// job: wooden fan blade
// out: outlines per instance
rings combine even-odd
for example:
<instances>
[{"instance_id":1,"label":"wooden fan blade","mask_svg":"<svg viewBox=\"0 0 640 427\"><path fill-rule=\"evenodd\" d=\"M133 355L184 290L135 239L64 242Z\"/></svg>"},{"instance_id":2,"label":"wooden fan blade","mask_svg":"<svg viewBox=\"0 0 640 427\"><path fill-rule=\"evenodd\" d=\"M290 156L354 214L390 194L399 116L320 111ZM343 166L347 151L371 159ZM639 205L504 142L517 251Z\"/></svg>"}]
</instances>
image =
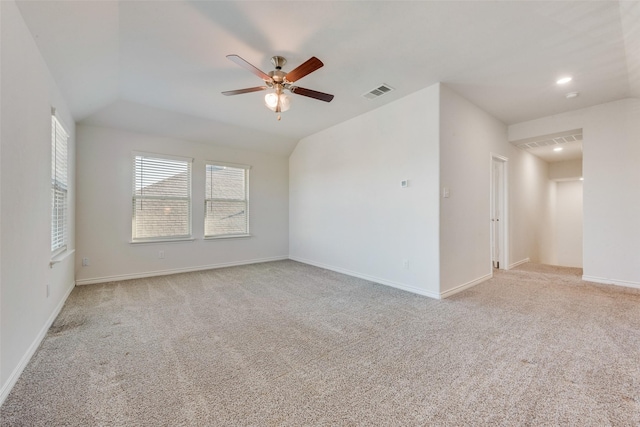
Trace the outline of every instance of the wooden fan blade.
<instances>
[{"instance_id":1,"label":"wooden fan blade","mask_svg":"<svg viewBox=\"0 0 640 427\"><path fill-rule=\"evenodd\" d=\"M272 79L270 76L257 68L239 56L234 54L230 55L225 56L238 65L246 69L260 78L265 81L271 81Z\"/></svg>"},{"instance_id":2,"label":"wooden fan blade","mask_svg":"<svg viewBox=\"0 0 640 427\"><path fill-rule=\"evenodd\" d=\"M265 86L258 86L260 87L255 87L236 90L234 90L222 92L223 95L227 96L236 95L253 92L261 91L267 89L267 87Z\"/></svg>"},{"instance_id":3,"label":"wooden fan blade","mask_svg":"<svg viewBox=\"0 0 640 427\"><path fill-rule=\"evenodd\" d=\"M334 97L334 95L329 94L308 89L294 86L292 86L288 89L293 93L327 102L331 102Z\"/></svg>"},{"instance_id":4,"label":"wooden fan blade","mask_svg":"<svg viewBox=\"0 0 640 427\"><path fill-rule=\"evenodd\" d=\"M287 81L291 83L296 81L320 68L324 65L318 58L313 57L308 60L299 66L288 73L284 78Z\"/></svg>"}]
</instances>

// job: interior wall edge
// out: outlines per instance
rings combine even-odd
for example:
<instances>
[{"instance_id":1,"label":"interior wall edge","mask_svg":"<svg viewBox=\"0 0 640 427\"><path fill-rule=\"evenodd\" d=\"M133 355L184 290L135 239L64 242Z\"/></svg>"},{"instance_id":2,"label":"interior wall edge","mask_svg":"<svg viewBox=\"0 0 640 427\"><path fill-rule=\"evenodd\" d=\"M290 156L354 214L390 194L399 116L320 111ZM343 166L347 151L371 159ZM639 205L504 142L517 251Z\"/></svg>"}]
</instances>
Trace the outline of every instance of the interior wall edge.
<instances>
[{"instance_id":1,"label":"interior wall edge","mask_svg":"<svg viewBox=\"0 0 640 427\"><path fill-rule=\"evenodd\" d=\"M525 263L530 262L530 258L528 257L521 260L508 265L508 266L507 270L510 270L516 267Z\"/></svg>"},{"instance_id":2,"label":"interior wall edge","mask_svg":"<svg viewBox=\"0 0 640 427\"><path fill-rule=\"evenodd\" d=\"M486 281L493 278L493 272L463 284L459 285L444 292L440 292L440 299L448 298L449 297L468 289Z\"/></svg>"},{"instance_id":3,"label":"interior wall edge","mask_svg":"<svg viewBox=\"0 0 640 427\"><path fill-rule=\"evenodd\" d=\"M288 256L291 260L321 268L339 273L369 281L374 283L392 287L412 293L436 299L441 299L441 294L428 291L404 284L380 278L338 267L333 266L294 256Z\"/></svg>"}]
</instances>

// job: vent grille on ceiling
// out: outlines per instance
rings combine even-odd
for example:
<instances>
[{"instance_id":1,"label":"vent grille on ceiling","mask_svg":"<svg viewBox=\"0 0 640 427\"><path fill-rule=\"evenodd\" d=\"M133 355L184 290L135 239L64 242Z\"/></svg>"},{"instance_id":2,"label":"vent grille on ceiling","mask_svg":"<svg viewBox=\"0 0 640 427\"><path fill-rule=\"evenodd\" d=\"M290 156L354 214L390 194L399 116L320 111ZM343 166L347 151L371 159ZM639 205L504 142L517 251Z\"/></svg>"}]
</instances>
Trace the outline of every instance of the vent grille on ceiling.
<instances>
[{"instance_id":1,"label":"vent grille on ceiling","mask_svg":"<svg viewBox=\"0 0 640 427\"><path fill-rule=\"evenodd\" d=\"M393 88L388 85L383 83L383 84L362 95L364 97L368 99L374 99L381 96L386 94L394 90Z\"/></svg>"},{"instance_id":2,"label":"vent grille on ceiling","mask_svg":"<svg viewBox=\"0 0 640 427\"><path fill-rule=\"evenodd\" d=\"M583 137L581 128L576 130L553 135L547 135L536 138L531 138L524 140L511 142L516 146L523 149L530 149L547 146L560 145L569 142L582 141Z\"/></svg>"}]
</instances>

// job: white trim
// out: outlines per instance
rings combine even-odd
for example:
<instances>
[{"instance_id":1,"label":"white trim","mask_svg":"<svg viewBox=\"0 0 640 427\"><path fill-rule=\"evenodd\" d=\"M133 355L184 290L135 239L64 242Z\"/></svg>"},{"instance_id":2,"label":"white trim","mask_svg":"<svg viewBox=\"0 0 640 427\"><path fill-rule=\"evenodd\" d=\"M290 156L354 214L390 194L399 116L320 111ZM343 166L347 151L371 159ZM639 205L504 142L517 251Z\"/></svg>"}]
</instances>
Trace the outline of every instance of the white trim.
<instances>
[{"instance_id":1,"label":"white trim","mask_svg":"<svg viewBox=\"0 0 640 427\"><path fill-rule=\"evenodd\" d=\"M173 269L118 275L108 276L77 280L75 282L77 286L94 284L135 279L159 276L169 275L181 273L200 271L220 268L244 265L284 260L290 259L286 256L277 256L265 258L255 259L233 262L221 263L215 264Z\"/></svg>"},{"instance_id":2,"label":"white trim","mask_svg":"<svg viewBox=\"0 0 640 427\"><path fill-rule=\"evenodd\" d=\"M68 138L70 138L69 131L66 130L72 128L68 126L67 125L66 121L61 118L57 113L57 109L56 108L52 106L51 109L51 115L55 117L61 125L63 129L67 135ZM75 122L73 127L74 129L75 127Z\"/></svg>"},{"instance_id":3,"label":"white trim","mask_svg":"<svg viewBox=\"0 0 640 427\"><path fill-rule=\"evenodd\" d=\"M185 157L167 154L163 154L150 152L132 151L132 156L135 162L135 157L144 157L157 158L171 160L182 161L190 163L194 163L194 158L190 157Z\"/></svg>"},{"instance_id":4,"label":"white trim","mask_svg":"<svg viewBox=\"0 0 640 427\"><path fill-rule=\"evenodd\" d=\"M291 260L311 265L333 271L350 276L359 278L376 283L385 285L406 291L412 293L436 299L440 299L440 294L431 292L419 288L375 277L345 269L339 267L335 267L297 257L289 256Z\"/></svg>"},{"instance_id":5,"label":"white trim","mask_svg":"<svg viewBox=\"0 0 640 427\"><path fill-rule=\"evenodd\" d=\"M66 250L57 254L51 258L49 265L50 269L51 268L56 264L61 262L68 257L74 253L75 253L75 249L70 249L72 250Z\"/></svg>"},{"instance_id":6,"label":"white trim","mask_svg":"<svg viewBox=\"0 0 640 427\"><path fill-rule=\"evenodd\" d=\"M67 251L67 245L65 245L61 247L56 249L51 252L51 260L55 260L54 259Z\"/></svg>"},{"instance_id":7,"label":"white trim","mask_svg":"<svg viewBox=\"0 0 640 427\"><path fill-rule=\"evenodd\" d=\"M232 239L235 238L243 238L252 237L252 235L250 234L228 234L223 235L216 235L206 236L202 239L206 241L209 240Z\"/></svg>"},{"instance_id":8,"label":"white trim","mask_svg":"<svg viewBox=\"0 0 640 427\"><path fill-rule=\"evenodd\" d=\"M128 243L134 245L139 245L159 243L188 243L193 242L196 240L194 237L174 238L161 237L157 238L147 238L132 240Z\"/></svg>"},{"instance_id":9,"label":"white trim","mask_svg":"<svg viewBox=\"0 0 640 427\"><path fill-rule=\"evenodd\" d=\"M447 298L451 296L481 283L494 277L492 272L486 275L479 278L458 286L449 290L440 293L440 298L442 299Z\"/></svg>"},{"instance_id":10,"label":"white trim","mask_svg":"<svg viewBox=\"0 0 640 427\"><path fill-rule=\"evenodd\" d=\"M593 282L596 283L613 285L632 288L640 289L640 282L636 282L616 279L611 279L603 278L592 276L583 275L582 278L583 281Z\"/></svg>"},{"instance_id":11,"label":"white trim","mask_svg":"<svg viewBox=\"0 0 640 427\"><path fill-rule=\"evenodd\" d=\"M2 405L8 396L15 384L37 350L45 337L49 329L61 311L67 299L74 288L74 284L72 283L61 300L45 323L44 325L16 367L5 382L0 389L0 405Z\"/></svg>"},{"instance_id":12,"label":"white trim","mask_svg":"<svg viewBox=\"0 0 640 427\"><path fill-rule=\"evenodd\" d=\"M206 165L217 166L223 166L242 169L249 170L253 167L249 165L231 163L227 162L223 162L206 160L205 163Z\"/></svg>"},{"instance_id":13,"label":"white trim","mask_svg":"<svg viewBox=\"0 0 640 427\"><path fill-rule=\"evenodd\" d=\"M529 257L526 258L509 265L507 269L509 270L514 268L520 265L531 261Z\"/></svg>"}]
</instances>

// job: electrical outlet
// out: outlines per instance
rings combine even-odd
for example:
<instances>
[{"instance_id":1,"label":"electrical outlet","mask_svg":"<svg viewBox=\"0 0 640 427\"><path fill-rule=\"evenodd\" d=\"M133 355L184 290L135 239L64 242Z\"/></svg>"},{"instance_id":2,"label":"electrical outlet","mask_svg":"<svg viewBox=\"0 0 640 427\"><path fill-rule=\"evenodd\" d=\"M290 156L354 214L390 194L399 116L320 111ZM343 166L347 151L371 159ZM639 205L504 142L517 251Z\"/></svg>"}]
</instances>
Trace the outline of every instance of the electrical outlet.
<instances>
[{"instance_id":1,"label":"electrical outlet","mask_svg":"<svg viewBox=\"0 0 640 427\"><path fill-rule=\"evenodd\" d=\"M89 258L84 257L86 258L82 258L82 266L84 267L89 266Z\"/></svg>"},{"instance_id":2,"label":"electrical outlet","mask_svg":"<svg viewBox=\"0 0 640 427\"><path fill-rule=\"evenodd\" d=\"M158 252L158 258L160 259L164 259L165 257L165 252L162 250Z\"/></svg>"},{"instance_id":3,"label":"electrical outlet","mask_svg":"<svg viewBox=\"0 0 640 427\"><path fill-rule=\"evenodd\" d=\"M409 261L406 259L405 258L402 262L402 264L403 268L408 270L409 268Z\"/></svg>"}]
</instances>

